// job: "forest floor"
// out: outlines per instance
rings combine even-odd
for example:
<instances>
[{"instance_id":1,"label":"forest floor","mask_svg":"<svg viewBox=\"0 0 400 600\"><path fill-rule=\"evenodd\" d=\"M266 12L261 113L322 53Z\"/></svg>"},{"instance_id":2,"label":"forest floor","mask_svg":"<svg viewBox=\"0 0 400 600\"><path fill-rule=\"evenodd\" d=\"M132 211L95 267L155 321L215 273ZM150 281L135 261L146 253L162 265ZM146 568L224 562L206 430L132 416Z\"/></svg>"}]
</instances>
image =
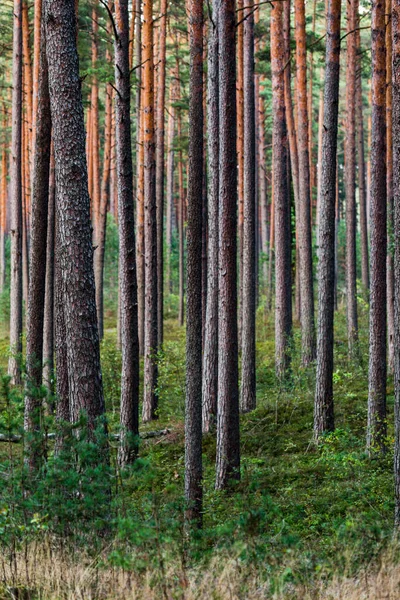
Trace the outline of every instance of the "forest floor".
<instances>
[{"instance_id":1,"label":"forest floor","mask_svg":"<svg viewBox=\"0 0 400 600\"><path fill-rule=\"evenodd\" d=\"M393 453L370 460L365 452L368 382L368 343L367 314L361 305L360 364L348 363L344 311L337 313L334 382L336 429L317 449L312 442L314 371L301 369L298 353L294 350L291 381L284 387L278 385L274 373L273 319L258 314L257 370L258 402L257 410L241 417L241 480L228 494L214 491L215 434L206 435L203 447L204 477L204 530L188 541L182 522L182 498L184 475L184 331L172 320L167 321L164 351L159 363L159 419L142 430L169 428L170 434L141 442L140 457L130 471L119 474L114 459L111 471L113 500L105 499L95 474L104 479L104 473L94 469L76 474L67 463L48 466L28 499L16 485L24 479L19 446L0 444L0 468L6 483L0 493L0 543L5 551L0 563L0 598L12 598L15 588L35 589L32 598L176 598L250 598L399 598L400 590L399 545L393 538ZM115 330L108 329L102 347L102 362L108 417L112 431L118 431L119 377L120 356L115 347ZM393 392L391 380L388 387L388 425L391 449L393 440ZM21 401L11 396L13 425L21 428ZM0 343L1 361L5 364L7 339ZM4 410L0 430L5 428ZM295 348L300 344L296 331Z\"/></svg>"}]
</instances>

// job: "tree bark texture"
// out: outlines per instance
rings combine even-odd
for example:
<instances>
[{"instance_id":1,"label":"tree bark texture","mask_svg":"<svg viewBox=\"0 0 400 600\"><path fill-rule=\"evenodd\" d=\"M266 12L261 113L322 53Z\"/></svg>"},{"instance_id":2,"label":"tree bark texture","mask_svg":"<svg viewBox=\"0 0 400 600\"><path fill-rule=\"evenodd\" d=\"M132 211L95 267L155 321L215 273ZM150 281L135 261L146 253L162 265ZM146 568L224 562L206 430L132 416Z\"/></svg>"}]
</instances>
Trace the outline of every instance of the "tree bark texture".
<instances>
[{"instance_id":1,"label":"tree bark texture","mask_svg":"<svg viewBox=\"0 0 400 600\"><path fill-rule=\"evenodd\" d=\"M329 0L327 16L327 32L325 69L324 114L322 142L322 154L320 190L318 282L318 324L317 347L317 371L314 410L314 437L317 441L322 433L334 430L333 371L334 329L335 263L335 218L337 166L336 162L337 150L339 94L340 64L340 43L341 0Z\"/></svg>"},{"instance_id":2,"label":"tree bark texture","mask_svg":"<svg viewBox=\"0 0 400 600\"><path fill-rule=\"evenodd\" d=\"M236 240L237 232L237 180L236 171L237 165L236 154L232 151L236 142L236 105L235 72L235 0L227 0L220 3L218 16L219 46L219 122L220 126L219 149L219 303L218 338L219 353L218 358L218 405L217 428L216 489L225 489L231 480L240 478L240 442L239 419L238 363L237 292Z\"/></svg>"}]
</instances>

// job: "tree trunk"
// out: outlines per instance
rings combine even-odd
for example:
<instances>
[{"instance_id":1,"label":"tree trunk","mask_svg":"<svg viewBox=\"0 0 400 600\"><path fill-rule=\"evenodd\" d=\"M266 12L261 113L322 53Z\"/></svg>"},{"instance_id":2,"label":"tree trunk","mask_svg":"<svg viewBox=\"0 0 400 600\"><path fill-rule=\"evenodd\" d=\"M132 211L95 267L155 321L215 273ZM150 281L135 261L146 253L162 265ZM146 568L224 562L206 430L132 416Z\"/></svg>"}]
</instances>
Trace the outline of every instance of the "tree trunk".
<instances>
[{"instance_id":1,"label":"tree trunk","mask_svg":"<svg viewBox=\"0 0 400 600\"><path fill-rule=\"evenodd\" d=\"M185 486L186 516L187 520L201 526L202 518L202 233L203 159L203 0L191 0L189 16L190 60L189 127L188 219L187 224L187 304L186 339L186 398L185 421Z\"/></svg>"},{"instance_id":2,"label":"tree trunk","mask_svg":"<svg viewBox=\"0 0 400 600\"><path fill-rule=\"evenodd\" d=\"M129 57L129 25L128 0L116 0L115 7L116 38L115 43L116 119L116 137L119 225L120 248L119 265L122 362L121 383L120 417L121 435L118 459L121 466L125 466L133 461L137 453L137 442L139 434L139 355L136 270L133 183L132 154L130 122L130 80Z\"/></svg>"},{"instance_id":3,"label":"tree trunk","mask_svg":"<svg viewBox=\"0 0 400 600\"><path fill-rule=\"evenodd\" d=\"M386 160L387 166L387 198L388 220L388 238L387 267L387 330L388 358L389 368L393 373L394 363L394 256L392 243L393 239L393 158L392 135L392 25L390 16L391 12L391 0L386 0L386 64L386 126L387 138L386 142L387 154Z\"/></svg>"},{"instance_id":4,"label":"tree trunk","mask_svg":"<svg viewBox=\"0 0 400 600\"><path fill-rule=\"evenodd\" d=\"M237 245L236 241L237 231L237 178L236 174L237 164L236 153L231 150L235 148L236 137L235 46L235 0L226 0L220 4L218 17L219 37L219 119L220 127L219 150L219 300L218 345L219 349L218 364L218 411L216 473L216 489L225 489L231 479L240 479L240 441L239 418L238 367L237 291Z\"/></svg>"},{"instance_id":5,"label":"tree trunk","mask_svg":"<svg viewBox=\"0 0 400 600\"><path fill-rule=\"evenodd\" d=\"M295 0L296 36L297 89L299 178L299 213L297 217L299 242L300 274L300 312L302 347L302 361L305 366L309 365L315 357L314 299L313 292L312 238L311 233L310 194L309 153L308 128L306 45L305 18L305 9L304 0Z\"/></svg>"},{"instance_id":6,"label":"tree trunk","mask_svg":"<svg viewBox=\"0 0 400 600\"><path fill-rule=\"evenodd\" d=\"M82 411L87 415L89 431L93 432L105 411L100 361L99 341L96 310L89 194L85 153L85 134L78 55L76 47L76 21L74 0L45 0L46 39L51 111L53 128L56 177L56 194L59 241L57 248L60 258L59 268L61 272L65 329L64 341L67 353L69 404L72 421L77 422ZM104 456L109 455L104 446Z\"/></svg>"},{"instance_id":7,"label":"tree trunk","mask_svg":"<svg viewBox=\"0 0 400 600\"><path fill-rule=\"evenodd\" d=\"M345 144L345 183L346 205L346 276L347 298L347 324L349 355L354 358L357 354L358 329L356 273L356 211L355 180L356 176L355 121L356 77L356 33L358 9L358 0L350 0L347 4L347 54L346 77L346 104L347 110Z\"/></svg>"},{"instance_id":8,"label":"tree trunk","mask_svg":"<svg viewBox=\"0 0 400 600\"><path fill-rule=\"evenodd\" d=\"M320 176L319 257L318 266L318 319L316 387L314 409L314 437L317 442L321 434L334 430L333 376L334 324L335 266L335 216L337 165L336 161L337 151L339 92L340 70L340 43L341 0L329 0L327 11L327 37L326 44L323 135L322 140L322 158Z\"/></svg>"},{"instance_id":9,"label":"tree trunk","mask_svg":"<svg viewBox=\"0 0 400 600\"><path fill-rule=\"evenodd\" d=\"M54 151L52 148L50 160L49 189L49 193L47 223L46 273L45 294L44 321L43 338L43 381L48 391L50 408L53 408L52 404L54 391L54 296L55 278L54 274L55 264L54 256L55 250L55 179Z\"/></svg>"},{"instance_id":10,"label":"tree trunk","mask_svg":"<svg viewBox=\"0 0 400 600\"><path fill-rule=\"evenodd\" d=\"M367 215L366 188L365 154L364 143L364 129L363 120L362 97L362 90L361 71L356 83L356 100L357 122L358 165L359 198L360 212L361 256L361 268L364 297L368 302L369 288L369 257L368 238Z\"/></svg>"},{"instance_id":11,"label":"tree trunk","mask_svg":"<svg viewBox=\"0 0 400 600\"><path fill-rule=\"evenodd\" d=\"M377 449L385 451L387 426L386 419L386 379L387 375L386 354L386 262L387 258L386 153L386 58L385 35L385 3L381 0L374 0L372 6L372 137L371 160L371 195L370 218L371 244L371 282L370 305L370 339L368 415L367 447L370 452Z\"/></svg>"},{"instance_id":12,"label":"tree trunk","mask_svg":"<svg viewBox=\"0 0 400 600\"><path fill-rule=\"evenodd\" d=\"M166 289L168 294L172 294L171 265L171 254L172 232L172 219L174 200L174 145L176 113L174 104L175 100L175 93L176 81L174 76L170 89L169 112L167 142L167 172L166 177L167 181L166 186L166 202L167 206L166 213Z\"/></svg>"},{"instance_id":13,"label":"tree trunk","mask_svg":"<svg viewBox=\"0 0 400 600\"><path fill-rule=\"evenodd\" d=\"M144 348L145 352L144 383L143 422L156 418L157 402L156 388L157 384L157 347L158 343L157 324L157 292L158 288L157 279L157 236L155 178L155 140L154 117L154 75L153 52L153 0L144 0L143 7L143 108L144 115L143 124L144 159L144 197L145 219L144 227L145 235L145 333Z\"/></svg>"},{"instance_id":14,"label":"tree trunk","mask_svg":"<svg viewBox=\"0 0 400 600\"><path fill-rule=\"evenodd\" d=\"M203 432L209 432L217 414L218 366L218 242L219 174L219 99L218 76L218 14L220 0L214 0L212 6L212 21L209 25L208 52L207 122L208 132L208 245L207 268L207 298L203 371Z\"/></svg>"},{"instance_id":15,"label":"tree trunk","mask_svg":"<svg viewBox=\"0 0 400 600\"><path fill-rule=\"evenodd\" d=\"M287 374L290 362L290 351L292 327L291 278L291 261L289 236L290 230L290 197L288 187L287 167L288 163L288 143L286 127L284 65L285 56L284 47L283 22L283 4L278 1L271 10L271 59L273 102L273 164L275 219L275 358L276 372L279 379L283 379Z\"/></svg>"},{"instance_id":16,"label":"tree trunk","mask_svg":"<svg viewBox=\"0 0 400 600\"><path fill-rule=\"evenodd\" d=\"M236 50L237 56L237 87L236 95L237 117L237 139L236 144L237 150L238 172L238 231L239 253L239 302L238 300L239 320L238 324L239 330L239 344L241 344L242 312L243 268L243 240L244 218L244 24L243 20L244 12L244 4L247 0L237 0L237 13L238 17L237 38L237 46Z\"/></svg>"},{"instance_id":17,"label":"tree trunk","mask_svg":"<svg viewBox=\"0 0 400 600\"><path fill-rule=\"evenodd\" d=\"M400 35L400 0L392 0L392 10L391 15L392 19L393 67L392 77L393 135L393 181L394 203L394 237L395 241L394 248L395 253L394 266L395 288L395 360L394 364L395 382L395 437L394 460L395 490L395 526L400 527L400 354L399 350L400 346Z\"/></svg>"},{"instance_id":18,"label":"tree trunk","mask_svg":"<svg viewBox=\"0 0 400 600\"><path fill-rule=\"evenodd\" d=\"M158 77L157 88L157 114L156 119L157 123L156 130L156 201L157 223L157 304L158 315L157 318L158 346L161 347L163 339L164 267L163 257L164 249L164 172L165 104L166 53L166 44L167 10L168 4L167 0L161 0L160 7L161 15L159 23L160 28L159 33Z\"/></svg>"},{"instance_id":19,"label":"tree trunk","mask_svg":"<svg viewBox=\"0 0 400 600\"><path fill-rule=\"evenodd\" d=\"M96 298L97 316L100 340L104 337L104 262L107 224L107 216L109 201L109 190L111 163L112 124L113 102L113 89L111 84L107 84L105 94L105 121L103 167L99 205L97 228L96 250L94 256L95 279L96 285ZM109 47L107 47L106 54L106 61L109 66L112 61L112 57ZM111 22L107 26L107 32L111 38L112 33ZM113 0L109 0L108 7L111 12L114 4Z\"/></svg>"},{"instance_id":20,"label":"tree trunk","mask_svg":"<svg viewBox=\"0 0 400 600\"><path fill-rule=\"evenodd\" d=\"M22 0L14 0L13 57L12 119L11 162L10 174L11 180L10 215L11 250L10 312L10 345L11 353L8 365L8 370L12 383L17 384L21 383L21 376L20 355L22 351L22 303L23 299L22 290L22 222L23 218L22 209Z\"/></svg>"},{"instance_id":21,"label":"tree trunk","mask_svg":"<svg viewBox=\"0 0 400 600\"><path fill-rule=\"evenodd\" d=\"M100 210L100 165L99 148L100 144L99 137L99 90L97 73L98 51L98 37L99 33L98 14L98 8L99 0L95 0L93 4L92 15L92 67L93 73L91 92L91 130L92 140L91 155L93 180L92 197L91 195L92 207L92 216L94 245L98 248L98 237ZM101 322L99 329L101 337L103 323Z\"/></svg>"},{"instance_id":22,"label":"tree trunk","mask_svg":"<svg viewBox=\"0 0 400 600\"><path fill-rule=\"evenodd\" d=\"M1 208L0 223L0 295L4 292L6 273L6 262L5 247L7 215L7 198L8 188L7 184L8 168L8 163L7 142L4 141L1 165L1 203L0 210ZM5 131L8 125L7 110L5 104L3 106L3 125Z\"/></svg>"},{"instance_id":23,"label":"tree trunk","mask_svg":"<svg viewBox=\"0 0 400 600\"><path fill-rule=\"evenodd\" d=\"M27 376L25 390L24 430L30 434L40 431L41 423L42 402L38 391L42 383L43 336L46 280L47 221L48 211L50 160L51 134L51 121L44 24L43 18L43 32L41 36L41 44L38 95L38 110L36 118L36 134L33 173L30 262L31 266L27 320L26 364ZM28 463L30 468L37 468L40 459L41 449L38 445L38 440L28 436L25 448Z\"/></svg>"}]
</instances>

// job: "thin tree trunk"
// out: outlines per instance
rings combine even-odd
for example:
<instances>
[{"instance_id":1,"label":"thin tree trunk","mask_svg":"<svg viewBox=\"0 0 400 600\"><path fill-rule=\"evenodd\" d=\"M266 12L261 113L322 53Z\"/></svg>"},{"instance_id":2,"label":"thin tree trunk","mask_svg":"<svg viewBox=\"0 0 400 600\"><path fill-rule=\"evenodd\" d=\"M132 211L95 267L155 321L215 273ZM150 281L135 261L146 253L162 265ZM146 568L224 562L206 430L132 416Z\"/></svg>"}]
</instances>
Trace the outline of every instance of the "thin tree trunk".
<instances>
[{"instance_id":1,"label":"thin tree trunk","mask_svg":"<svg viewBox=\"0 0 400 600\"><path fill-rule=\"evenodd\" d=\"M395 490L395 524L398 529L400 525L400 354L398 350L400 346L400 35L400 0L392 0L392 10L391 15L392 19L393 67L392 77L393 137L393 159L394 225L394 248L395 256L394 261L395 297L395 360L394 364L395 382L395 437L394 460Z\"/></svg>"},{"instance_id":2,"label":"thin tree trunk","mask_svg":"<svg viewBox=\"0 0 400 600\"><path fill-rule=\"evenodd\" d=\"M167 10L168 4L167 0L161 0L160 7L161 15L159 23L159 45L158 66L156 132L156 201L157 223L157 299L158 321L157 325L158 337L158 346L161 347L163 340L164 286L164 174L164 160L165 134L164 130L165 124L165 89L166 67L166 40L167 18Z\"/></svg>"},{"instance_id":3,"label":"thin tree trunk","mask_svg":"<svg viewBox=\"0 0 400 600\"><path fill-rule=\"evenodd\" d=\"M244 23L244 124L243 132L244 170L243 223L242 264L242 306L241 310L242 324L242 355L241 412L248 412L254 409L256 405L256 374L255 370L256 352L255 329L256 303L256 196L256 148L255 125L255 96L254 73L254 27L253 2L246 0L248 8L245 12L246 19Z\"/></svg>"},{"instance_id":4,"label":"thin tree trunk","mask_svg":"<svg viewBox=\"0 0 400 600\"><path fill-rule=\"evenodd\" d=\"M116 38L115 43L116 119L116 138L118 193L120 251L119 264L121 334L122 358L120 414L121 437L118 458L120 466L125 466L133 461L137 453L137 443L139 432L139 354L136 270L133 183L132 152L130 122L130 80L129 57L129 27L128 0L116 0L115 5Z\"/></svg>"},{"instance_id":5,"label":"thin tree trunk","mask_svg":"<svg viewBox=\"0 0 400 600\"><path fill-rule=\"evenodd\" d=\"M275 218L275 358L276 372L279 379L283 379L287 374L290 362L290 350L292 327L291 278L291 256L288 250L290 246L288 239L290 230L290 200L287 171L288 161L288 143L286 125L285 100L284 61L285 57L283 27L283 3L277 2L271 10L271 59L273 102L273 166Z\"/></svg>"},{"instance_id":6,"label":"thin tree trunk","mask_svg":"<svg viewBox=\"0 0 400 600\"><path fill-rule=\"evenodd\" d=\"M175 79L171 82L170 92L168 128L167 139L167 172L166 177L167 181L166 186L166 269L166 289L168 294L171 294L172 290L171 267L171 254L172 232L172 218L174 199L173 200L174 192L174 145L176 113L174 104L175 100L175 90L176 82Z\"/></svg>"},{"instance_id":7,"label":"thin tree trunk","mask_svg":"<svg viewBox=\"0 0 400 600\"><path fill-rule=\"evenodd\" d=\"M219 182L219 99L218 76L218 20L219 0L214 0L212 7L212 21L209 25L208 54L207 122L208 132L208 219L209 226L208 231L207 280L207 300L203 368L203 432L209 432L217 414L218 366L218 250L219 216L218 212Z\"/></svg>"},{"instance_id":8,"label":"thin tree trunk","mask_svg":"<svg viewBox=\"0 0 400 600\"><path fill-rule=\"evenodd\" d=\"M302 344L302 361L305 366L309 365L315 357L314 299L313 290L312 244L310 206L309 142L308 137L307 88L305 13L304 0L295 0L296 36L297 89L299 178L299 213L297 217L299 241L300 273L300 298L301 304L300 313Z\"/></svg>"},{"instance_id":9,"label":"thin tree trunk","mask_svg":"<svg viewBox=\"0 0 400 600\"><path fill-rule=\"evenodd\" d=\"M237 140L236 144L237 148L238 166L238 225L239 261L239 297L238 301L239 319L238 323L239 333L239 345L241 345L242 311L243 271L243 240L244 218L244 34L243 9L245 0L237 0L237 11L239 23L237 29L237 46L236 50L237 56L237 82L236 95L237 117Z\"/></svg>"},{"instance_id":10,"label":"thin tree trunk","mask_svg":"<svg viewBox=\"0 0 400 600\"><path fill-rule=\"evenodd\" d=\"M42 406L38 391L42 383L43 334L46 279L47 219L48 211L50 160L51 134L51 122L44 25L43 18L43 34L41 38L41 45L38 94L38 111L36 121L36 134L33 173L30 260L31 267L27 316L26 368L27 374L25 394L24 430L30 434L40 431ZM25 450L28 464L31 469L37 468L41 458L41 449L38 445L38 440L28 436L26 442Z\"/></svg>"},{"instance_id":11,"label":"thin tree trunk","mask_svg":"<svg viewBox=\"0 0 400 600\"><path fill-rule=\"evenodd\" d=\"M154 75L153 52L153 5L152 0L143 0L143 115L144 169L144 201L145 221L144 225L145 239L145 329L144 352L145 363L144 370L144 388L143 421L146 422L157 417L157 359L156 355L158 342L157 325L157 236L155 178L155 138L154 115Z\"/></svg>"},{"instance_id":12,"label":"thin tree trunk","mask_svg":"<svg viewBox=\"0 0 400 600\"><path fill-rule=\"evenodd\" d=\"M111 152L112 135L113 91L111 84L107 84L105 92L106 96L105 103L105 121L104 144L103 167L99 205L97 228L96 250L94 256L94 262L96 289L96 298L97 316L100 340L104 337L104 263L107 225L107 215L109 202L110 188ZM107 47L106 54L106 61L109 66L112 61L112 57L109 47ZM112 34L111 23L108 23L107 30L110 38ZM109 0L108 7L111 12L113 9L113 0Z\"/></svg>"},{"instance_id":13,"label":"thin tree trunk","mask_svg":"<svg viewBox=\"0 0 400 600\"><path fill-rule=\"evenodd\" d=\"M43 380L48 392L50 399L50 408L52 408L52 397L54 393L54 298L55 276L54 277L55 263L54 257L55 249L55 176L54 151L52 148L50 160L49 189L49 193L47 223L46 273L45 294L44 320L43 337Z\"/></svg>"},{"instance_id":14,"label":"thin tree trunk","mask_svg":"<svg viewBox=\"0 0 400 600\"><path fill-rule=\"evenodd\" d=\"M225 489L231 480L240 478L240 441L239 418L238 363L237 292L237 245L236 241L237 231L237 164L236 153L231 150L235 148L236 137L235 46L235 0L226 0L220 4L218 17L219 37L219 121L220 125L219 154L219 304L218 339L219 354L218 359L218 413L217 436L216 477L216 489Z\"/></svg>"},{"instance_id":15,"label":"thin tree trunk","mask_svg":"<svg viewBox=\"0 0 400 600\"><path fill-rule=\"evenodd\" d=\"M384 452L386 445L386 379L387 375L386 354L386 326L387 322L386 303L387 222L386 141L386 58L385 35L385 3L380 0L374 0L372 6L372 134L371 163L371 195L370 218L371 242L371 282L370 305L370 339L368 415L367 447L370 452L378 449Z\"/></svg>"},{"instance_id":16,"label":"thin tree trunk","mask_svg":"<svg viewBox=\"0 0 400 600\"><path fill-rule=\"evenodd\" d=\"M388 244L389 244L387 256L387 331L388 353L388 362L390 370L393 372L394 364L394 255L392 246L393 234L393 158L392 135L392 25L390 16L391 12L391 0L386 0L386 66L386 126L387 138L386 142L387 154L387 197L388 219Z\"/></svg>"},{"instance_id":17,"label":"thin tree trunk","mask_svg":"<svg viewBox=\"0 0 400 600\"><path fill-rule=\"evenodd\" d=\"M186 397L185 420L185 485L186 517L189 522L201 526L202 520L202 244L203 148L203 0L191 0L189 16L190 60L189 142L188 205L187 238L187 310L186 333Z\"/></svg>"},{"instance_id":18,"label":"thin tree trunk","mask_svg":"<svg viewBox=\"0 0 400 600\"><path fill-rule=\"evenodd\" d=\"M6 266L5 243L6 236L7 210L7 187L8 163L7 142L5 141L3 148L1 167L1 199L0 232L0 293L1 295L4 291L6 276ZM3 106L3 125L5 131L8 123L7 114L7 110L5 104Z\"/></svg>"},{"instance_id":19,"label":"thin tree trunk","mask_svg":"<svg viewBox=\"0 0 400 600\"><path fill-rule=\"evenodd\" d=\"M92 217L95 246L98 246L98 237L100 210L100 165L99 148L100 144L99 137L99 90L97 73L98 51L98 37L99 33L98 14L98 8L99 0L95 0L92 9L92 67L93 73L91 92L91 132L92 138L91 155L93 180L92 197L91 195L92 207ZM102 334L102 322L99 329L101 337Z\"/></svg>"},{"instance_id":20,"label":"thin tree trunk","mask_svg":"<svg viewBox=\"0 0 400 600\"><path fill-rule=\"evenodd\" d=\"M364 298L368 302L369 288L369 257L368 238L367 215L366 186L365 153L364 146L364 128L363 121L362 96L361 65L360 68L360 75L356 83L357 134L358 154L358 171L359 193L360 217L361 251L361 269Z\"/></svg>"},{"instance_id":21,"label":"thin tree trunk","mask_svg":"<svg viewBox=\"0 0 400 600\"><path fill-rule=\"evenodd\" d=\"M14 0L13 56L12 120L11 161L10 175L11 179L10 216L11 250L10 312L10 345L11 353L8 365L8 370L12 383L17 384L21 383L21 376L20 355L22 351L22 304L23 300L22 285L22 222L23 218L22 209L22 0Z\"/></svg>"},{"instance_id":22,"label":"thin tree trunk","mask_svg":"<svg viewBox=\"0 0 400 600\"><path fill-rule=\"evenodd\" d=\"M179 325L183 327L184 319L184 213L185 197L183 179L183 163L182 150L180 148L178 162L178 173L179 195L178 224L179 250ZM178 116L178 139L182 140L182 118L180 110ZM179 93L179 99L180 97L180 91Z\"/></svg>"},{"instance_id":23,"label":"thin tree trunk","mask_svg":"<svg viewBox=\"0 0 400 600\"><path fill-rule=\"evenodd\" d=\"M317 368L314 413L314 437L317 442L321 434L334 429L333 376L334 315L335 277L335 214L336 198L338 115L340 70L340 43L341 0L329 0L327 11L327 32L325 70L324 109L320 194L319 249L318 274L318 325L317 348Z\"/></svg>"},{"instance_id":24,"label":"thin tree trunk","mask_svg":"<svg viewBox=\"0 0 400 600\"><path fill-rule=\"evenodd\" d=\"M350 0L347 4L347 54L346 77L346 104L347 110L345 144L345 182L346 204L346 276L347 298L347 326L349 353L350 357L355 357L357 353L358 329L357 300L356 247L356 206L355 185L356 173L355 120L356 78L356 32L358 9L358 0Z\"/></svg>"}]
</instances>

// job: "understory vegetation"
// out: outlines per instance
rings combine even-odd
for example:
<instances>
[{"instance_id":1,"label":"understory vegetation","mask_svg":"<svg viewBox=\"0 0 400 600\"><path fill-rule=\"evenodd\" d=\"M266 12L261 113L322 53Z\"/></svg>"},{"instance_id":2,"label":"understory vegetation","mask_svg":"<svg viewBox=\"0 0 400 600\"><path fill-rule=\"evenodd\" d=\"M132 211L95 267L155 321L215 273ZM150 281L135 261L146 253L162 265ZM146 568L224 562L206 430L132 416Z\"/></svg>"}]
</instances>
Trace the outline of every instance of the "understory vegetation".
<instances>
[{"instance_id":1,"label":"understory vegetation","mask_svg":"<svg viewBox=\"0 0 400 600\"><path fill-rule=\"evenodd\" d=\"M368 566L375 565L382 577L382 560L396 561L400 548L393 538L393 452L370 459L365 450L365 431L367 415L367 342L365 334L360 337L361 364L355 365L347 360L346 328L343 306L336 317L335 372L334 377L336 432L326 435L317 448L312 441L314 371L300 368L296 335L291 378L283 388L276 381L274 363L273 318L260 309L257 318L257 359L258 405L255 411L241 417L241 480L227 492L215 492L215 434L206 435L203 444L204 482L203 530L188 538L183 520L184 442L184 330L171 318L166 324L166 340L159 361L159 420L142 427L139 456L133 466L120 472L116 462L117 441L110 436L111 468L98 463L98 446L67 429L62 433L69 440L61 454L54 456L54 436L38 440L44 449L43 466L35 477L24 468L21 443L12 441L0 443L1 490L0 495L0 597L65 598L246 598L351 597L349 588L346 596L335 595L335 576L352 581ZM118 434L120 357L114 329L108 329L102 345L102 367L110 433ZM3 374L1 381L0 433L5 438L23 434L23 397L19 388L10 388L8 377ZM388 384L389 448L393 448L393 389ZM52 435L57 429L50 411L45 418L45 431ZM361 331L366 332L367 310L360 299ZM8 342L4 337L0 348L5 373ZM145 438L149 430L155 431L155 437ZM174 318L174 299L169 310ZM25 590L25 595L16 595L15 590ZM368 577L373 577L374 569L369 569Z\"/></svg>"}]
</instances>

